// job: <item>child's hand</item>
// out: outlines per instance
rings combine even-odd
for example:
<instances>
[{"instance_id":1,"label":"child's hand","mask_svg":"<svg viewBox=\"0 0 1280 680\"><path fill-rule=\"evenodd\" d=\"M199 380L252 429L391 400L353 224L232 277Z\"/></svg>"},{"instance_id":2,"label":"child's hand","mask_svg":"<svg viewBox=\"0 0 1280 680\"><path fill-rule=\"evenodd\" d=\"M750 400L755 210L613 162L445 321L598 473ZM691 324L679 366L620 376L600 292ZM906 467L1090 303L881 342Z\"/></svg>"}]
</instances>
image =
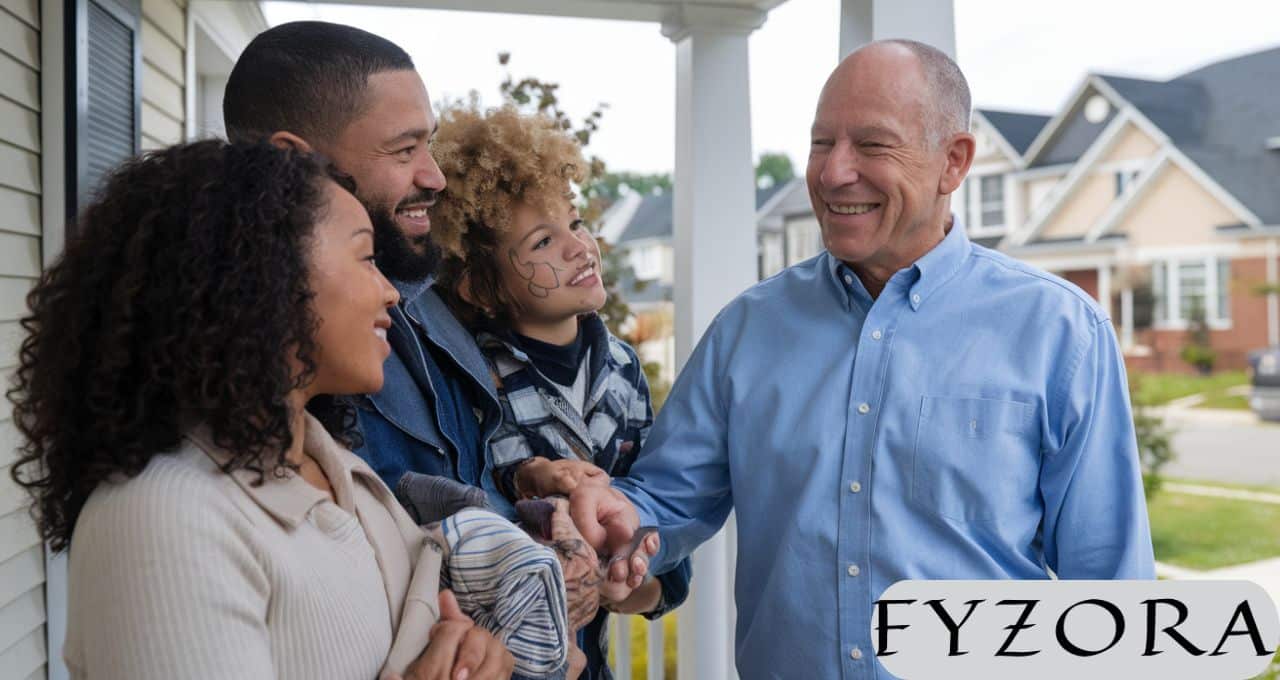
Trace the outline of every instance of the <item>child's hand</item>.
<instances>
[{"instance_id":1,"label":"child's hand","mask_svg":"<svg viewBox=\"0 0 1280 680\"><path fill-rule=\"evenodd\" d=\"M544 497L554 495L569 495L581 486L607 486L610 478L605 471L585 461L569 459L553 460L536 457L521 465L515 476L515 485L521 497Z\"/></svg>"}]
</instances>

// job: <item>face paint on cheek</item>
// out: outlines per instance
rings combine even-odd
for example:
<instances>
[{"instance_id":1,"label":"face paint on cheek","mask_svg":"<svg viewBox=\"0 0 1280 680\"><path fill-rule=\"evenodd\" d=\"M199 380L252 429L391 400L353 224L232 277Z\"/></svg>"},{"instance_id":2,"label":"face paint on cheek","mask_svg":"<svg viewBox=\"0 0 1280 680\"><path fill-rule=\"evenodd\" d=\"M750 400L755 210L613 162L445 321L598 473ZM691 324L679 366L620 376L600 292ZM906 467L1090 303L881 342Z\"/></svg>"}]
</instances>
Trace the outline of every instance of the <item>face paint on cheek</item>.
<instances>
[{"instance_id":1,"label":"face paint on cheek","mask_svg":"<svg viewBox=\"0 0 1280 680\"><path fill-rule=\"evenodd\" d=\"M509 261L519 277L527 283L529 292L536 297L543 298L547 297L550 291L561 287L559 275L562 270L557 268L546 262L525 262L520 259L516 251L512 248L509 252Z\"/></svg>"}]
</instances>

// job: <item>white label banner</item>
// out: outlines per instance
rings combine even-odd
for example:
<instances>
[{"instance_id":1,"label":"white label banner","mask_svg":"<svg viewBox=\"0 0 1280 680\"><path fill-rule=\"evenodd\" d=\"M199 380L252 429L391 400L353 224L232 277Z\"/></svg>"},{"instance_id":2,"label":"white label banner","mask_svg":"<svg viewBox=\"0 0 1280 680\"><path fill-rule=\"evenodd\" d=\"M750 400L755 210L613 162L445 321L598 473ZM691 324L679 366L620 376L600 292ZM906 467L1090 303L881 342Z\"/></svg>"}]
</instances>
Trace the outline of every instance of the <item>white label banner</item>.
<instances>
[{"instance_id":1,"label":"white label banner","mask_svg":"<svg viewBox=\"0 0 1280 680\"><path fill-rule=\"evenodd\" d=\"M901 581L888 588L874 606L871 635L879 661L891 673L910 680L942 678L1026 679L1145 677L1229 680L1250 678L1264 671L1277 650L1280 628L1275 604L1261 587L1249 581L1098 581L1060 580L936 581Z\"/></svg>"}]
</instances>

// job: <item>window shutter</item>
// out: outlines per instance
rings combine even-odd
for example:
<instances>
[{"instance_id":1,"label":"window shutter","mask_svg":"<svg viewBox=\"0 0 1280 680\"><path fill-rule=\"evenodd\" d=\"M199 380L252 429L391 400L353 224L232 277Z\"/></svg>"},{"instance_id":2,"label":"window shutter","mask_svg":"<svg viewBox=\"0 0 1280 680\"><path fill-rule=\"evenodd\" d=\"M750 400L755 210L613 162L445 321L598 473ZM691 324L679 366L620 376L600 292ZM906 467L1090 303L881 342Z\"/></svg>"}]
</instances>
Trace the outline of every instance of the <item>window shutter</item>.
<instances>
[{"instance_id":1,"label":"window shutter","mask_svg":"<svg viewBox=\"0 0 1280 680\"><path fill-rule=\"evenodd\" d=\"M141 80L140 9L138 0L73 0L74 12L69 12L67 70L67 89L68 217L72 218L85 207L112 168L137 153L140 145Z\"/></svg>"},{"instance_id":2,"label":"window shutter","mask_svg":"<svg viewBox=\"0 0 1280 680\"><path fill-rule=\"evenodd\" d=\"M86 116L87 137L84 141L86 160L85 188L90 192L96 189L103 176L112 168L135 153L138 122L134 104L135 74L133 57L135 32L96 2L88 3L88 98Z\"/></svg>"}]
</instances>

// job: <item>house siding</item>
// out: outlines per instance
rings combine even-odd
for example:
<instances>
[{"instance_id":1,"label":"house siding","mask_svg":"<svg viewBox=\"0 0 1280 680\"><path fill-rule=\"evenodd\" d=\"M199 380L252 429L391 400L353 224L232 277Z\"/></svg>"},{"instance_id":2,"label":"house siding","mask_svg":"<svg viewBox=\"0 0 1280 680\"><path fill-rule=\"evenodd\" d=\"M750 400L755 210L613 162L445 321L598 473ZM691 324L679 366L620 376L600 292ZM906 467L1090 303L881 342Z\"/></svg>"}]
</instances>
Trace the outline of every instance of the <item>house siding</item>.
<instances>
[{"instance_id":1,"label":"house siding","mask_svg":"<svg viewBox=\"0 0 1280 680\"><path fill-rule=\"evenodd\" d=\"M1039 238L1046 240L1062 238L1080 237L1086 234L1106 210L1114 198L1114 181L1110 174L1094 172L1090 174L1082 180L1073 193L1057 211L1041 232Z\"/></svg>"},{"instance_id":2,"label":"house siding","mask_svg":"<svg viewBox=\"0 0 1280 680\"><path fill-rule=\"evenodd\" d=\"M1116 199L1114 173L1105 168L1108 164L1148 158L1157 151L1158 145L1151 137L1130 123L1111 141L1110 146L1063 204L1051 218L1041 233L1041 238L1047 239L1083 236L1094 226Z\"/></svg>"},{"instance_id":3,"label":"house siding","mask_svg":"<svg viewBox=\"0 0 1280 680\"><path fill-rule=\"evenodd\" d=\"M187 40L185 7L174 0L142 0L142 42L143 62L142 83L142 149L148 150L179 143L184 137L186 115L185 106L185 89L186 81L185 54Z\"/></svg>"},{"instance_id":4,"label":"house siding","mask_svg":"<svg viewBox=\"0 0 1280 680\"><path fill-rule=\"evenodd\" d=\"M1215 231L1217 226L1240 222L1239 218L1185 171L1173 164L1168 164L1136 203L1122 222L1114 231L1128 235L1128 243L1135 247L1195 246L1229 240Z\"/></svg>"},{"instance_id":5,"label":"house siding","mask_svg":"<svg viewBox=\"0 0 1280 680\"><path fill-rule=\"evenodd\" d=\"M1135 125L1129 124L1120 133L1113 143L1111 149L1103 162L1128 161L1148 158L1155 154L1159 147L1158 143Z\"/></svg>"},{"instance_id":6,"label":"house siding","mask_svg":"<svg viewBox=\"0 0 1280 680\"><path fill-rule=\"evenodd\" d=\"M17 350L22 334L18 321L26 311L25 296L41 271L40 100L40 17L38 0L0 0L0 373L9 376L17 362ZM0 631L0 667L7 678L44 678L46 674L45 612L45 564L42 543L27 511L27 495L9 479L8 468L16 460L20 437L13 423L10 405L6 399L0 407Z\"/></svg>"}]
</instances>

